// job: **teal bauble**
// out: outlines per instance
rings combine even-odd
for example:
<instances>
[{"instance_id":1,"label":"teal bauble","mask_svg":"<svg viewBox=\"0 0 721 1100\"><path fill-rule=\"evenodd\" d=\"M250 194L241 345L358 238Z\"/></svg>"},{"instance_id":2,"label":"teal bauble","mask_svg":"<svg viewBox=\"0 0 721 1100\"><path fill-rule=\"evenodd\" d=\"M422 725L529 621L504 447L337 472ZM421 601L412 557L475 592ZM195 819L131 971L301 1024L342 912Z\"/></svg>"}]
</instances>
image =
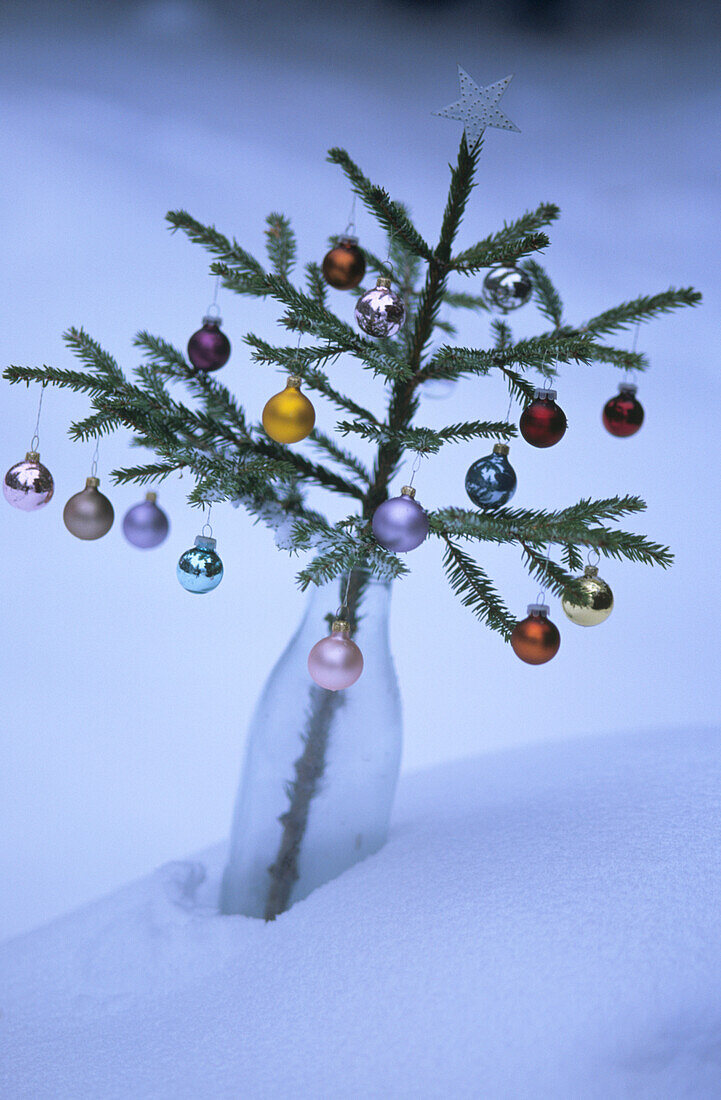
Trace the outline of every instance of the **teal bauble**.
<instances>
[{"instance_id":1,"label":"teal bauble","mask_svg":"<svg viewBox=\"0 0 721 1100\"><path fill-rule=\"evenodd\" d=\"M516 473L510 464L507 457L509 450L506 444L496 443L493 449L493 453L473 463L466 474L465 485L466 491L472 502L479 508L497 507L506 504L514 495L517 485Z\"/></svg>"},{"instance_id":2,"label":"teal bauble","mask_svg":"<svg viewBox=\"0 0 721 1100\"><path fill-rule=\"evenodd\" d=\"M179 559L177 567L177 576L180 583L186 591L197 594L203 594L211 591L219 585L222 579L224 570L222 561L215 549L217 541L212 537L196 536L194 547L184 552Z\"/></svg>"}]
</instances>

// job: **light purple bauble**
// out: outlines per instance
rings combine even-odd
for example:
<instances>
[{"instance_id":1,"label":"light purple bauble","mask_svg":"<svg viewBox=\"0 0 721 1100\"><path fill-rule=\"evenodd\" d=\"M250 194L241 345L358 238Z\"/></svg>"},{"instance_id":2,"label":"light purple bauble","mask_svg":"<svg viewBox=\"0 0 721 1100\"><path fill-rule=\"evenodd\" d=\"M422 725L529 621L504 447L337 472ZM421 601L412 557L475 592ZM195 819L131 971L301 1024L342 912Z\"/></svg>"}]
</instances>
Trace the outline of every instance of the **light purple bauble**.
<instances>
[{"instance_id":1,"label":"light purple bauble","mask_svg":"<svg viewBox=\"0 0 721 1100\"><path fill-rule=\"evenodd\" d=\"M123 520L123 533L128 542L138 548L145 549L157 547L166 539L169 531L169 521L165 512L152 500L146 500L130 508L126 513Z\"/></svg>"},{"instance_id":2,"label":"light purple bauble","mask_svg":"<svg viewBox=\"0 0 721 1100\"><path fill-rule=\"evenodd\" d=\"M361 676L364 663L362 654L358 646L345 634L338 632L322 639L313 646L308 657L308 670L315 683L328 690L337 691L352 686Z\"/></svg>"},{"instance_id":3,"label":"light purple bauble","mask_svg":"<svg viewBox=\"0 0 721 1100\"><path fill-rule=\"evenodd\" d=\"M416 548L424 541L429 532L429 523L425 512L421 505L409 495L402 495L385 501L377 508L373 516L372 524L373 534L381 546L395 552L407 552Z\"/></svg>"}]
</instances>

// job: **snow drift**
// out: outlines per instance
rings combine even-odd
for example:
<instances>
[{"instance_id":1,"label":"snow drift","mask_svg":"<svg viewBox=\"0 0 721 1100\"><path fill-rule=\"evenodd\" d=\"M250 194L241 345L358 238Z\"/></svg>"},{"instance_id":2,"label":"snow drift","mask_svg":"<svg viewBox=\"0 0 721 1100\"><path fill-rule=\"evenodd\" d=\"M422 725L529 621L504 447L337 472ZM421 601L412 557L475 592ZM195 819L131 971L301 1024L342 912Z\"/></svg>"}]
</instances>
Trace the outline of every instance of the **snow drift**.
<instances>
[{"instance_id":1,"label":"snow drift","mask_svg":"<svg viewBox=\"0 0 721 1100\"><path fill-rule=\"evenodd\" d=\"M215 914L221 847L158 873L0 948L5 1097L231 1097L235 1098L438 1097L718 1097L721 1093L721 947L718 882L721 863L721 754L717 732L698 730L551 744L439 767L404 779L391 838L385 849L310 896L272 924Z\"/></svg>"}]
</instances>

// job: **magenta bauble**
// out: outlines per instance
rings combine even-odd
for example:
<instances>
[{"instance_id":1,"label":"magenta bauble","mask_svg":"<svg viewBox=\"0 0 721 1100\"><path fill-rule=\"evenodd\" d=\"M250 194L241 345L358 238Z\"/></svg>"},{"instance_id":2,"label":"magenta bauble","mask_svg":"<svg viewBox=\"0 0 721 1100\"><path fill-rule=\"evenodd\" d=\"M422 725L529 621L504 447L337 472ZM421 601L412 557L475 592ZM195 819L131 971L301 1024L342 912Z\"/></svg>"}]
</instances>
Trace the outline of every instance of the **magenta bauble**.
<instances>
[{"instance_id":1,"label":"magenta bauble","mask_svg":"<svg viewBox=\"0 0 721 1100\"><path fill-rule=\"evenodd\" d=\"M321 687L331 691L338 691L352 686L361 676L364 663L361 651L350 637L350 625L341 619L333 622L331 635L322 639L313 646L308 657L308 670L312 679Z\"/></svg>"}]
</instances>

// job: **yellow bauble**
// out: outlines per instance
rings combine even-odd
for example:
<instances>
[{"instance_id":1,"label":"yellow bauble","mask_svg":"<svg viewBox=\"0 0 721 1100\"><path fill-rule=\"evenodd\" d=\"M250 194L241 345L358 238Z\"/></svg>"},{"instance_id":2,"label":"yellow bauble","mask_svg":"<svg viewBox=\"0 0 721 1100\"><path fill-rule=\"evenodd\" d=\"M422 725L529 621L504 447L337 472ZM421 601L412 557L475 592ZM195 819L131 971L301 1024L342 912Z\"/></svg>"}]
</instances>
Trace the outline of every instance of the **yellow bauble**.
<instances>
[{"instance_id":1,"label":"yellow bauble","mask_svg":"<svg viewBox=\"0 0 721 1100\"><path fill-rule=\"evenodd\" d=\"M562 599L562 608L568 618L575 624L587 627L597 625L606 620L613 610L614 598L609 585L599 576L596 566L587 566L583 577L579 578L579 586L586 594L590 603L586 605L574 605Z\"/></svg>"},{"instance_id":2,"label":"yellow bauble","mask_svg":"<svg viewBox=\"0 0 721 1100\"><path fill-rule=\"evenodd\" d=\"M299 389L301 378L291 375L284 390L270 398L264 408L262 416L263 427L269 436L278 443L285 444L295 443L307 437L313 429L315 421L315 411L311 402Z\"/></svg>"}]
</instances>

